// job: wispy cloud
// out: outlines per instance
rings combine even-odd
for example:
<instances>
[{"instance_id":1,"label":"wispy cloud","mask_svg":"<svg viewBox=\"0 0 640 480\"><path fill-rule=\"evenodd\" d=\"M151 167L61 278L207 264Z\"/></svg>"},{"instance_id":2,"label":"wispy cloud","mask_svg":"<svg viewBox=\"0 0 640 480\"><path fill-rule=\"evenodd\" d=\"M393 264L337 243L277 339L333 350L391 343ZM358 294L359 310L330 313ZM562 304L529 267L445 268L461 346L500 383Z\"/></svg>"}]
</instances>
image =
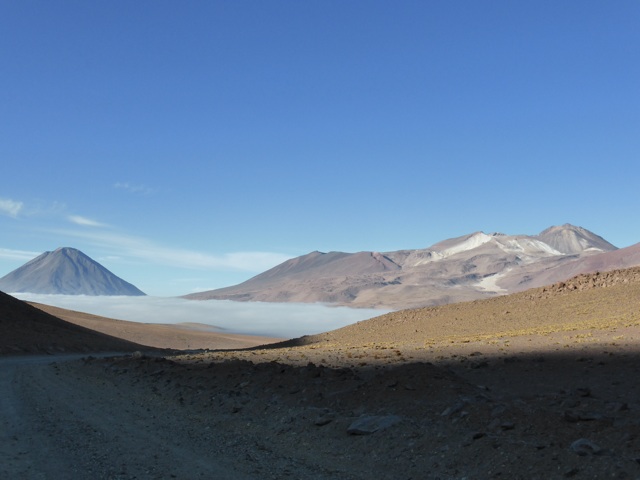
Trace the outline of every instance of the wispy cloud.
<instances>
[{"instance_id":1,"label":"wispy cloud","mask_svg":"<svg viewBox=\"0 0 640 480\"><path fill-rule=\"evenodd\" d=\"M35 252L19 250L8 249L4 248L0 248L0 258L12 260L29 261L44 252Z\"/></svg>"},{"instance_id":2,"label":"wispy cloud","mask_svg":"<svg viewBox=\"0 0 640 480\"><path fill-rule=\"evenodd\" d=\"M118 233L71 230L54 230L56 234L85 240L96 246L109 250L121 257L130 257L152 263L196 269L227 269L254 272L261 272L283 262L292 257L281 253L265 252L237 252L215 255L191 250L174 248L163 246L146 239Z\"/></svg>"},{"instance_id":3,"label":"wispy cloud","mask_svg":"<svg viewBox=\"0 0 640 480\"><path fill-rule=\"evenodd\" d=\"M78 225L92 227L104 227L109 226L105 224L88 218L76 215L69 215L67 218L69 221Z\"/></svg>"},{"instance_id":4,"label":"wispy cloud","mask_svg":"<svg viewBox=\"0 0 640 480\"><path fill-rule=\"evenodd\" d=\"M9 199L0 198L0 213L11 216L11 217L16 218L24 206L23 202L13 200Z\"/></svg>"},{"instance_id":5,"label":"wispy cloud","mask_svg":"<svg viewBox=\"0 0 640 480\"><path fill-rule=\"evenodd\" d=\"M154 192L154 189L142 184L135 185L127 182L118 182L113 185L114 188L124 190L134 194L148 195Z\"/></svg>"}]
</instances>

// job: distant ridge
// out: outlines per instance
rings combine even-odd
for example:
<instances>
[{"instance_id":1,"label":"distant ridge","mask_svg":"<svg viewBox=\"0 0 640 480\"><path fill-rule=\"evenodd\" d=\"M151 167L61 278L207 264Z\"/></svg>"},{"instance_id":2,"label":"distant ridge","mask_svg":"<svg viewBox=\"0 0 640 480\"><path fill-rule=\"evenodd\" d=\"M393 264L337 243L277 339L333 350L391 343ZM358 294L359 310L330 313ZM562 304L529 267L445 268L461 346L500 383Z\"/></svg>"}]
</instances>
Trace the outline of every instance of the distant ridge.
<instances>
[{"instance_id":1,"label":"distant ridge","mask_svg":"<svg viewBox=\"0 0 640 480\"><path fill-rule=\"evenodd\" d=\"M65 247L51 252L46 252L6 275L0 279L0 290L12 293L24 292L46 294L109 296L121 295L132 296L144 296L143 292L133 285L116 276L104 267L77 249Z\"/></svg>"},{"instance_id":2,"label":"distant ridge","mask_svg":"<svg viewBox=\"0 0 640 480\"><path fill-rule=\"evenodd\" d=\"M566 279L577 273L586 273L592 265L606 265L607 261L616 262L610 268L621 268L640 265L636 255L614 255L619 249L601 237L584 228L568 224L549 227L536 236L477 232L441 241L425 249L354 253L334 252L324 253L316 251L287 261L238 285L187 295L183 298L198 300L221 299L241 301L294 302L318 302L359 307L410 308L472 300L509 293ZM602 256L603 262L594 261Z\"/></svg>"}]
</instances>

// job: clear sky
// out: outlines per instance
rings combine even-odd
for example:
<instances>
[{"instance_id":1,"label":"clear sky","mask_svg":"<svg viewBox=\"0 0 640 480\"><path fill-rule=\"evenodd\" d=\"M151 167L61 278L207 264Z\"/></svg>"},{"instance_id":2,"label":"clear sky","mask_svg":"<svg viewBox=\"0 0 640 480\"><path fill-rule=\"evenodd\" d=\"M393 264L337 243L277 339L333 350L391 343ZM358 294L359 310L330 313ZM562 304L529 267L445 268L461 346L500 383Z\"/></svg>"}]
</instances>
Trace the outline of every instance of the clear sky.
<instances>
[{"instance_id":1,"label":"clear sky","mask_svg":"<svg viewBox=\"0 0 640 480\"><path fill-rule=\"evenodd\" d=\"M585 227L622 248L639 242L640 118L640 1L624 1L271 1L0 1L0 277L41 253L64 245L77 248L152 296L179 295L238 283L288 258L314 251L381 251L426 247L438 241L476 231L535 234L549 226L568 222Z\"/></svg>"}]
</instances>

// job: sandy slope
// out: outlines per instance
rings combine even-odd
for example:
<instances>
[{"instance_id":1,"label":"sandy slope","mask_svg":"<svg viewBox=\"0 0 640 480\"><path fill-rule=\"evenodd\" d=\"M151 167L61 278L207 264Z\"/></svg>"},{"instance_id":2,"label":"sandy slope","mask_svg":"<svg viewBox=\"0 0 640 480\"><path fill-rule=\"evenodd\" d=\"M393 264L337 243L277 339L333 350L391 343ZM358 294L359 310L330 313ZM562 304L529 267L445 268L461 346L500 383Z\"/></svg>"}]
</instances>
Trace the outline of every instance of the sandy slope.
<instances>
[{"instance_id":1,"label":"sandy slope","mask_svg":"<svg viewBox=\"0 0 640 480\"><path fill-rule=\"evenodd\" d=\"M112 319L37 303L30 303L35 307L54 316L76 325L151 347L177 349L235 349L246 348L271 343L282 340L277 338L226 333L221 331L212 331L207 329L202 325L185 323L180 325L173 325L138 323Z\"/></svg>"},{"instance_id":2,"label":"sandy slope","mask_svg":"<svg viewBox=\"0 0 640 480\"><path fill-rule=\"evenodd\" d=\"M47 353L51 354L63 352L133 351L144 348L137 344L88 329L65 321L31 306L4 293L0 292L0 354Z\"/></svg>"}]
</instances>

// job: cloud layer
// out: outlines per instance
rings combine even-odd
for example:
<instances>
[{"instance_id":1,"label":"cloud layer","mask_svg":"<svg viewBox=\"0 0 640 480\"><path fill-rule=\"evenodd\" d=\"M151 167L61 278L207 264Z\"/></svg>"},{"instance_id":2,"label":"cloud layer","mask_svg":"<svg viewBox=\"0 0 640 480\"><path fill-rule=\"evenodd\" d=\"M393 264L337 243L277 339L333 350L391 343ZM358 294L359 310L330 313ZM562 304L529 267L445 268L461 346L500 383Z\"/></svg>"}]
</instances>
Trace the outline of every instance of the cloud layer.
<instances>
[{"instance_id":1,"label":"cloud layer","mask_svg":"<svg viewBox=\"0 0 640 480\"><path fill-rule=\"evenodd\" d=\"M331 307L319 304L286 304L253 302L249 303L226 301L196 301L166 297L101 297L18 293L13 295L22 300L36 302L107 317L144 323L172 324L186 322L192 322L215 326L231 333L235 333L290 338L325 332L386 313L386 311L369 309L355 309L344 307Z\"/></svg>"}]
</instances>

